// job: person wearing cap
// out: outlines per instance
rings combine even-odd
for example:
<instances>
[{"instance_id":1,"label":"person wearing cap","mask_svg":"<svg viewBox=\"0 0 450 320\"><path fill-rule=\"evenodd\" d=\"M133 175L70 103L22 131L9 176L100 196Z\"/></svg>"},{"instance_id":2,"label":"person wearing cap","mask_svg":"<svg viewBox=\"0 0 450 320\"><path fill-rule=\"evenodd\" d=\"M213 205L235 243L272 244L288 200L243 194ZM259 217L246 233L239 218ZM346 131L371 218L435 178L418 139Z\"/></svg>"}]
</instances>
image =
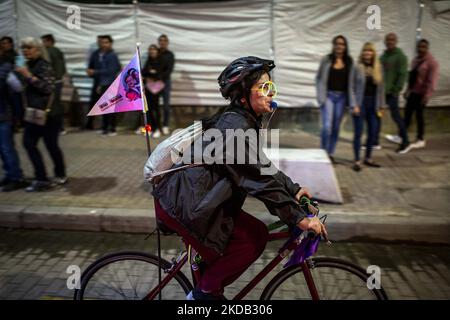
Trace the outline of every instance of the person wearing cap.
<instances>
[{"instance_id":1,"label":"person wearing cap","mask_svg":"<svg viewBox=\"0 0 450 320\"><path fill-rule=\"evenodd\" d=\"M314 230L317 234L326 233L326 229L317 217L309 218L299 205L299 199L303 196L312 197L307 188L301 187L279 170L265 170L273 167L260 149L258 141L244 138L241 142L239 132L260 132L262 116L272 112L276 86L271 80L270 72L275 66L273 61L254 57L242 57L231 62L223 71L218 79L221 95L231 102L211 117L201 121L204 131L201 142L204 158L201 165L166 174L153 188L156 217L161 225L177 233L202 256L202 278L187 298L198 300L210 300L223 299L224 288L238 278L262 253L267 242L268 230L263 222L241 209L248 194L263 202L271 214L277 216L290 227L298 226L303 230ZM205 151L210 150L213 143L211 137L212 132L218 142L227 150L220 155L215 154L216 161L212 162L205 161ZM229 148L230 131L237 133L230 138L239 140ZM196 141L192 147L194 158ZM252 159L256 151L257 157ZM184 162L175 166L187 164Z\"/></svg>"}]
</instances>

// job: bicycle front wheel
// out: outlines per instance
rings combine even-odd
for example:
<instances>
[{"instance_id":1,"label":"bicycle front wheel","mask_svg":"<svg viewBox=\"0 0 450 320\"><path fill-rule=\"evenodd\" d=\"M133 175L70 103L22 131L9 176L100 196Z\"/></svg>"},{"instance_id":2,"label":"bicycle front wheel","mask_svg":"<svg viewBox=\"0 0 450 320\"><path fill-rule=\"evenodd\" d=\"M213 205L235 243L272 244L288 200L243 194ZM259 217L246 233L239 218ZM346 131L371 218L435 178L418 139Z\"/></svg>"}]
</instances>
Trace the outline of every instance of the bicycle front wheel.
<instances>
[{"instance_id":1,"label":"bicycle front wheel","mask_svg":"<svg viewBox=\"0 0 450 320\"><path fill-rule=\"evenodd\" d=\"M387 296L383 288L377 289L368 289L367 282L369 275L361 267L337 258L312 258L310 266L310 271L320 299L325 300L387 300ZM276 275L265 288L261 296L261 300L275 300L279 299L304 300L311 300L312 298L304 277L301 265L286 268Z\"/></svg>"},{"instance_id":2,"label":"bicycle front wheel","mask_svg":"<svg viewBox=\"0 0 450 320\"><path fill-rule=\"evenodd\" d=\"M154 255L140 252L118 252L106 256L94 262L83 272L80 283L80 289L76 290L74 296L74 300L89 300L93 299L110 300L139 300L144 299L147 294L158 285L158 257ZM192 289L191 283L180 270L161 291L162 299L175 300L183 300ZM161 258L161 269L162 278L164 278L164 269L168 269L171 263Z\"/></svg>"}]
</instances>

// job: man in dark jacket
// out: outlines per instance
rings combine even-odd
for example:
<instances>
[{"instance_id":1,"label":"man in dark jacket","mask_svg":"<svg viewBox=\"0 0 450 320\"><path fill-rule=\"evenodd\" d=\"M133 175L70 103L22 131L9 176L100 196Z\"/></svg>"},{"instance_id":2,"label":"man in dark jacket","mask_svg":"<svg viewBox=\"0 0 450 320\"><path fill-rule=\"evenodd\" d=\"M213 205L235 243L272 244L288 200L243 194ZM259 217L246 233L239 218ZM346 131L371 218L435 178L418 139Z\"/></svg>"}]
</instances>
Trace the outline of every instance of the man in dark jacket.
<instances>
[{"instance_id":1,"label":"man in dark jacket","mask_svg":"<svg viewBox=\"0 0 450 320\"><path fill-rule=\"evenodd\" d=\"M63 107L61 103L61 95L63 84L63 77L66 73L66 67L65 62L64 55L60 49L55 46L55 40L52 34L46 34L41 37L43 43L46 48L49 55L51 65L54 72L55 80L55 89L52 110L51 108L52 115L61 117L61 133L64 134L65 133L64 124L64 111Z\"/></svg>"},{"instance_id":2,"label":"man in dark jacket","mask_svg":"<svg viewBox=\"0 0 450 320\"><path fill-rule=\"evenodd\" d=\"M13 69L13 65L10 61L7 56L0 55L0 153L3 163L4 173L5 175L0 182L1 189L3 192L12 191L17 189L26 187L28 185L23 178L23 172L20 166L19 158L14 143L14 138L12 118L12 107L9 102L8 96L9 92L7 81L7 77Z\"/></svg>"},{"instance_id":3,"label":"man in dark jacket","mask_svg":"<svg viewBox=\"0 0 450 320\"><path fill-rule=\"evenodd\" d=\"M399 105L399 95L403 88L407 77L407 58L401 49L397 47L397 35L394 33L388 33L385 38L385 43L386 49L380 59L383 66L384 76L384 80L386 99L385 99L390 111L392 119L397 125L399 136L386 135L386 138L390 141L401 144L397 150L400 155L408 152L409 141L405 124L403 119L400 114ZM377 132L377 138L380 131L381 121L380 119ZM375 145L378 145L378 141L375 141Z\"/></svg>"},{"instance_id":4,"label":"man in dark jacket","mask_svg":"<svg viewBox=\"0 0 450 320\"><path fill-rule=\"evenodd\" d=\"M100 40L100 50L93 53L93 57L89 64L89 67L87 71L88 76L93 77L95 82L98 86L94 88L98 100L113 82L120 71L121 67L118 57L112 47L113 43L113 39L108 35L104 35ZM105 135L113 136L117 135L116 130L116 118L114 113L109 114L102 115L102 134Z\"/></svg>"},{"instance_id":5,"label":"man in dark jacket","mask_svg":"<svg viewBox=\"0 0 450 320\"><path fill-rule=\"evenodd\" d=\"M297 202L303 195L311 197L307 189L301 187L271 164L260 149L259 135L262 114L271 112L273 91L264 89L270 78L268 72L275 67L273 61L252 57L236 59L222 73L219 79L222 95L232 101L229 106L210 119L203 121L204 136L192 145L192 161L197 162L196 143L202 143L203 163L209 164L176 171L167 175L155 186L154 191L157 218L180 235L200 253L206 264L201 281L191 294L194 299L217 299L221 297L224 287L232 283L256 260L265 248L268 232L265 224L242 210L246 196L250 195L262 201L266 206L271 214L276 215L284 222L292 227L297 226L304 230L312 229L318 233L327 233L318 218L308 218ZM205 157L206 151L218 145L226 146L226 153L212 152L213 162L210 157ZM219 137L212 141L210 134Z\"/></svg>"},{"instance_id":6,"label":"man in dark jacket","mask_svg":"<svg viewBox=\"0 0 450 320\"><path fill-rule=\"evenodd\" d=\"M158 43L160 51L160 55L162 62L161 74L161 78L165 85L162 93L164 108L163 124L162 131L164 135L168 135L169 133L170 102L171 86L171 74L173 70L175 62L175 57L173 53L168 49L169 41L168 36L164 34L159 36Z\"/></svg>"}]
</instances>

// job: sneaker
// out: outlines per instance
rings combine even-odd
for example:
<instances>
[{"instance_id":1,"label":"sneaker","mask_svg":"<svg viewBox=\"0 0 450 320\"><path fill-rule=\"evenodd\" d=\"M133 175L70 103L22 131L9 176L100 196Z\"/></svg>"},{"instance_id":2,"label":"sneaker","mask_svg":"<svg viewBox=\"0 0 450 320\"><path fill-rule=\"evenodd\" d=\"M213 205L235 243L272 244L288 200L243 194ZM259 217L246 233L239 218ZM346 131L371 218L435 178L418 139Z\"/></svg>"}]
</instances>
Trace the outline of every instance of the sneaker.
<instances>
[{"instance_id":1,"label":"sneaker","mask_svg":"<svg viewBox=\"0 0 450 320\"><path fill-rule=\"evenodd\" d=\"M374 150L381 150L382 148L382 146L380 145L373 145L372 148Z\"/></svg>"},{"instance_id":2,"label":"sneaker","mask_svg":"<svg viewBox=\"0 0 450 320\"><path fill-rule=\"evenodd\" d=\"M34 180L31 184L31 185L26 188L25 191L28 192L35 192L46 191L50 189L51 187L51 183L48 181L42 181Z\"/></svg>"},{"instance_id":3,"label":"sneaker","mask_svg":"<svg viewBox=\"0 0 450 320\"><path fill-rule=\"evenodd\" d=\"M161 135L161 131L159 130L157 130L152 133L152 138L159 138Z\"/></svg>"},{"instance_id":4,"label":"sneaker","mask_svg":"<svg viewBox=\"0 0 450 320\"><path fill-rule=\"evenodd\" d=\"M135 130L135 134L138 135L142 135L144 131L144 127L139 127L139 128Z\"/></svg>"},{"instance_id":5,"label":"sneaker","mask_svg":"<svg viewBox=\"0 0 450 320\"><path fill-rule=\"evenodd\" d=\"M411 144L411 148L420 149L418 148L423 148L427 145L426 144L425 140L417 140L417 141Z\"/></svg>"},{"instance_id":6,"label":"sneaker","mask_svg":"<svg viewBox=\"0 0 450 320\"><path fill-rule=\"evenodd\" d=\"M169 135L170 133L169 127L165 126L163 126L162 131L163 135Z\"/></svg>"},{"instance_id":7,"label":"sneaker","mask_svg":"<svg viewBox=\"0 0 450 320\"><path fill-rule=\"evenodd\" d=\"M215 295L211 293L206 293L199 289L200 288L195 287L187 296L186 298L189 300L226 300L226 298L222 295Z\"/></svg>"},{"instance_id":8,"label":"sneaker","mask_svg":"<svg viewBox=\"0 0 450 320\"><path fill-rule=\"evenodd\" d=\"M371 160L364 160L363 164L364 163L367 167L368 166L376 168L380 168L382 166L376 163Z\"/></svg>"},{"instance_id":9,"label":"sneaker","mask_svg":"<svg viewBox=\"0 0 450 320\"><path fill-rule=\"evenodd\" d=\"M372 150L381 150L382 148L382 146L380 145L373 145L372 148ZM361 150L366 150L366 146L364 145L362 145L361 148Z\"/></svg>"},{"instance_id":10,"label":"sneaker","mask_svg":"<svg viewBox=\"0 0 450 320\"><path fill-rule=\"evenodd\" d=\"M107 134L107 135L111 137L116 136L118 135L116 131L114 131Z\"/></svg>"},{"instance_id":11,"label":"sneaker","mask_svg":"<svg viewBox=\"0 0 450 320\"><path fill-rule=\"evenodd\" d=\"M408 153L411 149L411 145L406 145L408 146L400 146L397 150L396 152L399 154L404 154Z\"/></svg>"},{"instance_id":12,"label":"sneaker","mask_svg":"<svg viewBox=\"0 0 450 320\"><path fill-rule=\"evenodd\" d=\"M3 186L1 190L3 192L9 192L24 188L30 185L29 184L27 181L23 180L18 180L20 181L11 181Z\"/></svg>"},{"instance_id":13,"label":"sneaker","mask_svg":"<svg viewBox=\"0 0 450 320\"><path fill-rule=\"evenodd\" d=\"M335 160L334 156L330 155L329 154L329 158L332 164L336 164L336 160Z\"/></svg>"},{"instance_id":14,"label":"sneaker","mask_svg":"<svg viewBox=\"0 0 450 320\"><path fill-rule=\"evenodd\" d=\"M357 172L361 171L362 167L361 166L359 163L355 163L352 168L353 170Z\"/></svg>"},{"instance_id":15,"label":"sneaker","mask_svg":"<svg viewBox=\"0 0 450 320\"><path fill-rule=\"evenodd\" d=\"M68 178L65 176L63 177L56 177L52 179L52 182L56 185L63 185L67 183L68 182Z\"/></svg>"},{"instance_id":16,"label":"sneaker","mask_svg":"<svg viewBox=\"0 0 450 320\"><path fill-rule=\"evenodd\" d=\"M62 130L61 132L60 130L60 135L66 135L67 133L67 131L66 130Z\"/></svg>"},{"instance_id":17,"label":"sneaker","mask_svg":"<svg viewBox=\"0 0 450 320\"><path fill-rule=\"evenodd\" d=\"M396 135L386 134L385 137L387 140L393 143L400 144L402 143L402 138L400 136Z\"/></svg>"},{"instance_id":18,"label":"sneaker","mask_svg":"<svg viewBox=\"0 0 450 320\"><path fill-rule=\"evenodd\" d=\"M11 180L5 177L6 178L3 178L0 182L0 186L3 186L11 182Z\"/></svg>"}]
</instances>

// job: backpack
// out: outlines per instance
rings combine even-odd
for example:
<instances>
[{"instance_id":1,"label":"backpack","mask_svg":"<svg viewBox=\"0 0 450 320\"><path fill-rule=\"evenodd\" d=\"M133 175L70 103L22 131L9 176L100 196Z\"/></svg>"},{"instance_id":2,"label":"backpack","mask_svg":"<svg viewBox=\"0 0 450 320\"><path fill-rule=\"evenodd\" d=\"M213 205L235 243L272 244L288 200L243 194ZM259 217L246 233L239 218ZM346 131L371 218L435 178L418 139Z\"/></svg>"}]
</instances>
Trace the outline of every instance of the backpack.
<instances>
[{"instance_id":1,"label":"backpack","mask_svg":"<svg viewBox=\"0 0 450 320\"><path fill-rule=\"evenodd\" d=\"M184 165L178 167L172 168L174 165L178 165L182 163L184 152L190 148L193 142L202 135L203 130L201 121L196 121L193 125L178 131L160 143L153 151L147 160L144 169L144 176L145 180L153 184L158 182L166 174L191 167L203 165L202 163L198 164L197 163Z\"/></svg>"}]
</instances>

